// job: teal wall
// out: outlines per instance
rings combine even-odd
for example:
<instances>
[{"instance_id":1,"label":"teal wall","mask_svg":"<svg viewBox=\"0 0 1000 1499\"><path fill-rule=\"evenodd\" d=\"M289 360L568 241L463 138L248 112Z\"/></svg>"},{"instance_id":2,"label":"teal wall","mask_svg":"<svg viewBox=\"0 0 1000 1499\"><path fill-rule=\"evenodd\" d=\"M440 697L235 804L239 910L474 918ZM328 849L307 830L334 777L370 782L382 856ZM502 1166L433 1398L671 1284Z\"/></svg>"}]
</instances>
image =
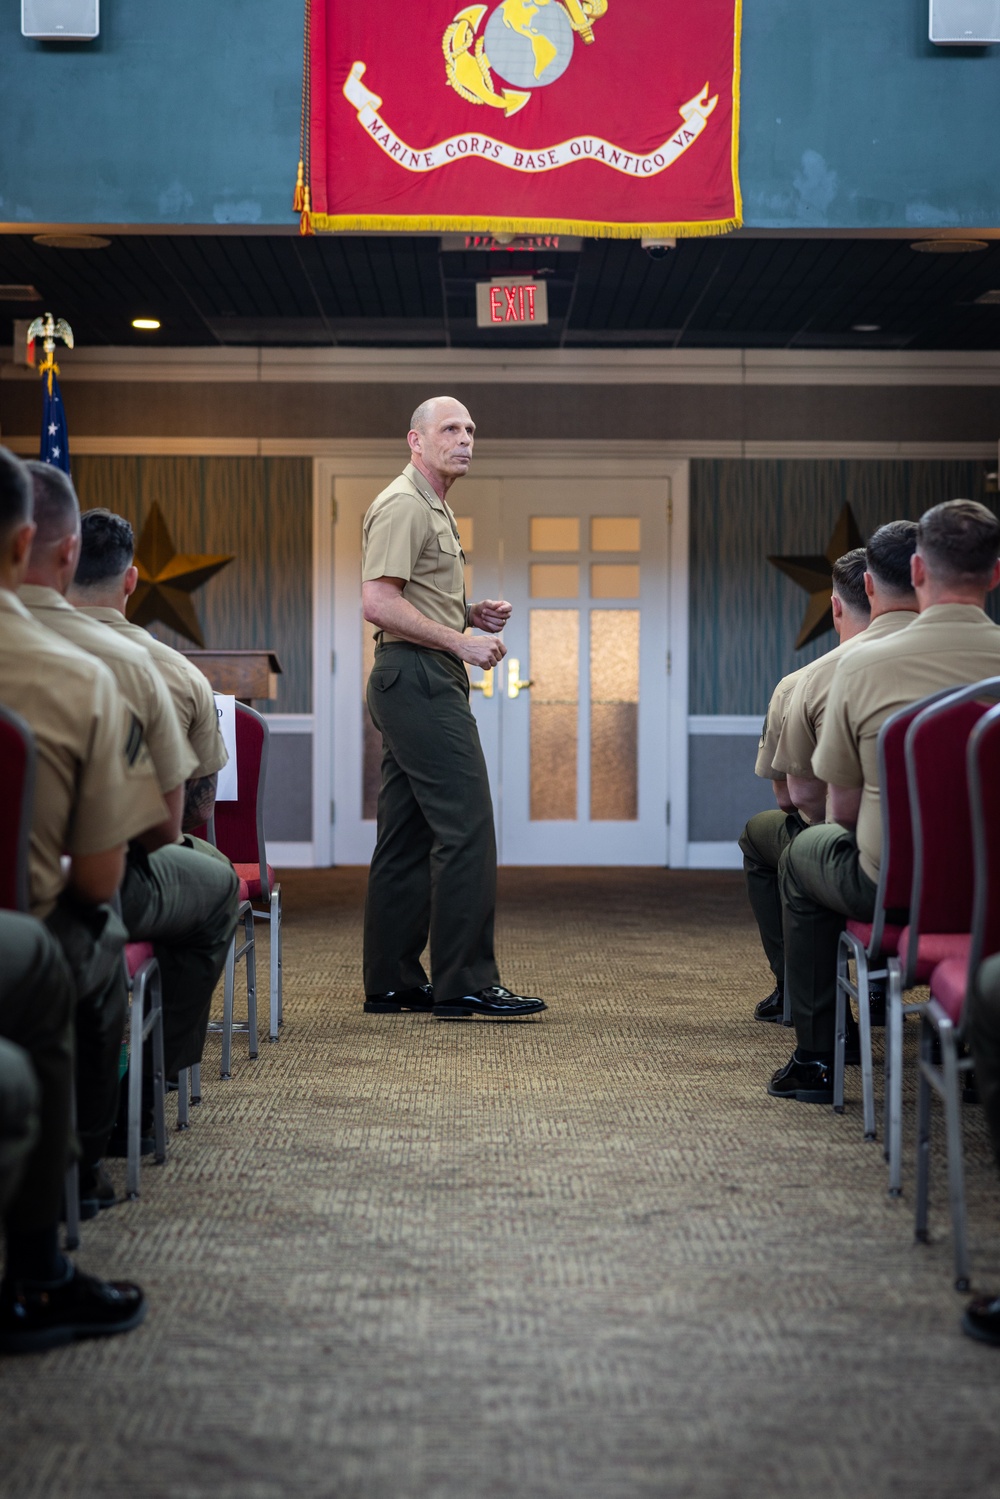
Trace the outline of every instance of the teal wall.
<instances>
[{"instance_id":1,"label":"teal wall","mask_svg":"<svg viewBox=\"0 0 1000 1499\"><path fill-rule=\"evenodd\" d=\"M804 616L807 593L766 561L768 555L824 553L843 503L849 502L864 537L892 518L917 518L930 506L948 498L974 498L997 508L997 495L984 493L986 463L882 460L876 461L698 460L691 464L691 596L690 713L761 715L780 676L831 648L837 641L832 631L801 651L794 644ZM993 595L989 607L996 618L998 600Z\"/></svg>"},{"instance_id":2,"label":"teal wall","mask_svg":"<svg viewBox=\"0 0 1000 1499\"><path fill-rule=\"evenodd\" d=\"M100 40L93 44L38 44L20 38L16 4L5 5L0 34L0 223L291 224L290 200L298 154L302 13L299 0L105 0ZM937 49L927 41L928 0L744 0L743 93L741 172L748 227L925 228L1000 225L1000 49ZM434 3L447 21L458 6ZM613 0L620 11L648 0Z\"/></svg>"},{"instance_id":3,"label":"teal wall","mask_svg":"<svg viewBox=\"0 0 1000 1499\"><path fill-rule=\"evenodd\" d=\"M192 595L206 645L219 649L272 649L283 667L275 701L255 704L265 712L308 713L312 708L312 461L292 458L76 456L73 461L73 478L84 510L103 506L130 519L138 537L153 502L159 504L178 552L234 556L234 560ZM151 627L159 638L183 651L194 645L157 622Z\"/></svg>"}]
</instances>

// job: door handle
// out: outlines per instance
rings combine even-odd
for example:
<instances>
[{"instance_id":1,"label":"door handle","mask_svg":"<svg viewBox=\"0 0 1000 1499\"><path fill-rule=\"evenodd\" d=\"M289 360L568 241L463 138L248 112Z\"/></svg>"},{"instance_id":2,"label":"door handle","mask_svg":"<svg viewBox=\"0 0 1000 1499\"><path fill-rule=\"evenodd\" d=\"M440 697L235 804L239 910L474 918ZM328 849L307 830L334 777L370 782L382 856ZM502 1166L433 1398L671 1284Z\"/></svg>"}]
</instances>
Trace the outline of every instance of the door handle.
<instances>
[{"instance_id":1,"label":"door handle","mask_svg":"<svg viewBox=\"0 0 1000 1499\"><path fill-rule=\"evenodd\" d=\"M507 681L507 694L510 699L516 699L521 690L528 689L534 685L532 679L520 679L520 659L511 657L508 662Z\"/></svg>"},{"instance_id":2,"label":"door handle","mask_svg":"<svg viewBox=\"0 0 1000 1499\"><path fill-rule=\"evenodd\" d=\"M485 699L489 699L493 697L494 693L494 685L493 668L483 672L482 678L478 681L470 681L470 686L472 690L478 690L482 692Z\"/></svg>"}]
</instances>

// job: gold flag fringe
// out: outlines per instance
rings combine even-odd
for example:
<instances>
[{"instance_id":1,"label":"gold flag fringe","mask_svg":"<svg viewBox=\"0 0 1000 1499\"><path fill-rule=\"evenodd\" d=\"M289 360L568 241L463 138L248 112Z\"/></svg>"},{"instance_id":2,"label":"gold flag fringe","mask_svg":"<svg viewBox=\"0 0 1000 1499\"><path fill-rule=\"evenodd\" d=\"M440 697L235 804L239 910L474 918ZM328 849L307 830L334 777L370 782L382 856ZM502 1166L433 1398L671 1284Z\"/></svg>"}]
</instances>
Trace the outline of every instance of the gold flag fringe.
<instances>
[{"instance_id":1,"label":"gold flag fringe","mask_svg":"<svg viewBox=\"0 0 1000 1499\"><path fill-rule=\"evenodd\" d=\"M583 220L552 220L488 217L466 218L446 216L344 215L310 214L310 232L405 232L440 231L503 234L561 234L620 239L709 237L727 234L742 227L742 217L696 222L666 223L623 223Z\"/></svg>"}]
</instances>

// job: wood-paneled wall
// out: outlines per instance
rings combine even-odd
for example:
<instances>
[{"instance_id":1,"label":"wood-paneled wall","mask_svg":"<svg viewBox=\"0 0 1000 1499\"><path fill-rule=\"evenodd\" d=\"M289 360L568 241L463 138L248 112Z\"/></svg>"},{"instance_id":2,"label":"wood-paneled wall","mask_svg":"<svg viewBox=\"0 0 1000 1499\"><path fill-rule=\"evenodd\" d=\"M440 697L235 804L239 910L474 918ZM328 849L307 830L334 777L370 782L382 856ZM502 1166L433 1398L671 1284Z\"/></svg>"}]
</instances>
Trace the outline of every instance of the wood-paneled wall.
<instances>
[{"instance_id":1,"label":"wood-paneled wall","mask_svg":"<svg viewBox=\"0 0 1000 1499\"><path fill-rule=\"evenodd\" d=\"M283 713L311 712L312 630L312 465L306 458L83 457L73 459L73 476L83 510L103 506L129 519L138 534L152 504L158 501L179 552L234 554L237 559L193 595L207 646L232 649L267 648L275 650L283 667L276 701L260 707ZM159 624L152 626L159 637L183 650L191 645Z\"/></svg>"},{"instance_id":2,"label":"wood-paneled wall","mask_svg":"<svg viewBox=\"0 0 1000 1499\"><path fill-rule=\"evenodd\" d=\"M808 595L767 561L768 555L824 553L842 505L849 501L864 537L892 518L917 518L933 504L957 497L974 498L997 508L997 495L985 493L986 463L951 461L695 460L691 467L691 606L690 711L694 714L762 714L775 684L783 674L831 648L837 641L832 632L798 652L794 647Z\"/></svg>"}]
</instances>

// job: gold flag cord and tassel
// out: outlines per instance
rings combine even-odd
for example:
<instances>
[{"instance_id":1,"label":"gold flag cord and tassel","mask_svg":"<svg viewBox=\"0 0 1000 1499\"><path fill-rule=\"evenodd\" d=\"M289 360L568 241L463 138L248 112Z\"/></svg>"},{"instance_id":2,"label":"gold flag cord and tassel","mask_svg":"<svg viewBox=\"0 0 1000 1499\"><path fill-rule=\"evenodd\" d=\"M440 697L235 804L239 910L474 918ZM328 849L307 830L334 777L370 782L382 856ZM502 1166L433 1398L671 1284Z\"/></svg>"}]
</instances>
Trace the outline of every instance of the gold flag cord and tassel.
<instances>
[{"instance_id":1,"label":"gold flag cord and tassel","mask_svg":"<svg viewBox=\"0 0 1000 1499\"><path fill-rule=\"evenodd\" d=\"M300 133L300 158L298 164L296 184L293 199L293 211L300 215L300 234L304 236L314 234L310 184L310 146L309 137L310 127L311 79L311 0L305 0L304 13L304 52Z\"/></svg>"}]
</instances>

